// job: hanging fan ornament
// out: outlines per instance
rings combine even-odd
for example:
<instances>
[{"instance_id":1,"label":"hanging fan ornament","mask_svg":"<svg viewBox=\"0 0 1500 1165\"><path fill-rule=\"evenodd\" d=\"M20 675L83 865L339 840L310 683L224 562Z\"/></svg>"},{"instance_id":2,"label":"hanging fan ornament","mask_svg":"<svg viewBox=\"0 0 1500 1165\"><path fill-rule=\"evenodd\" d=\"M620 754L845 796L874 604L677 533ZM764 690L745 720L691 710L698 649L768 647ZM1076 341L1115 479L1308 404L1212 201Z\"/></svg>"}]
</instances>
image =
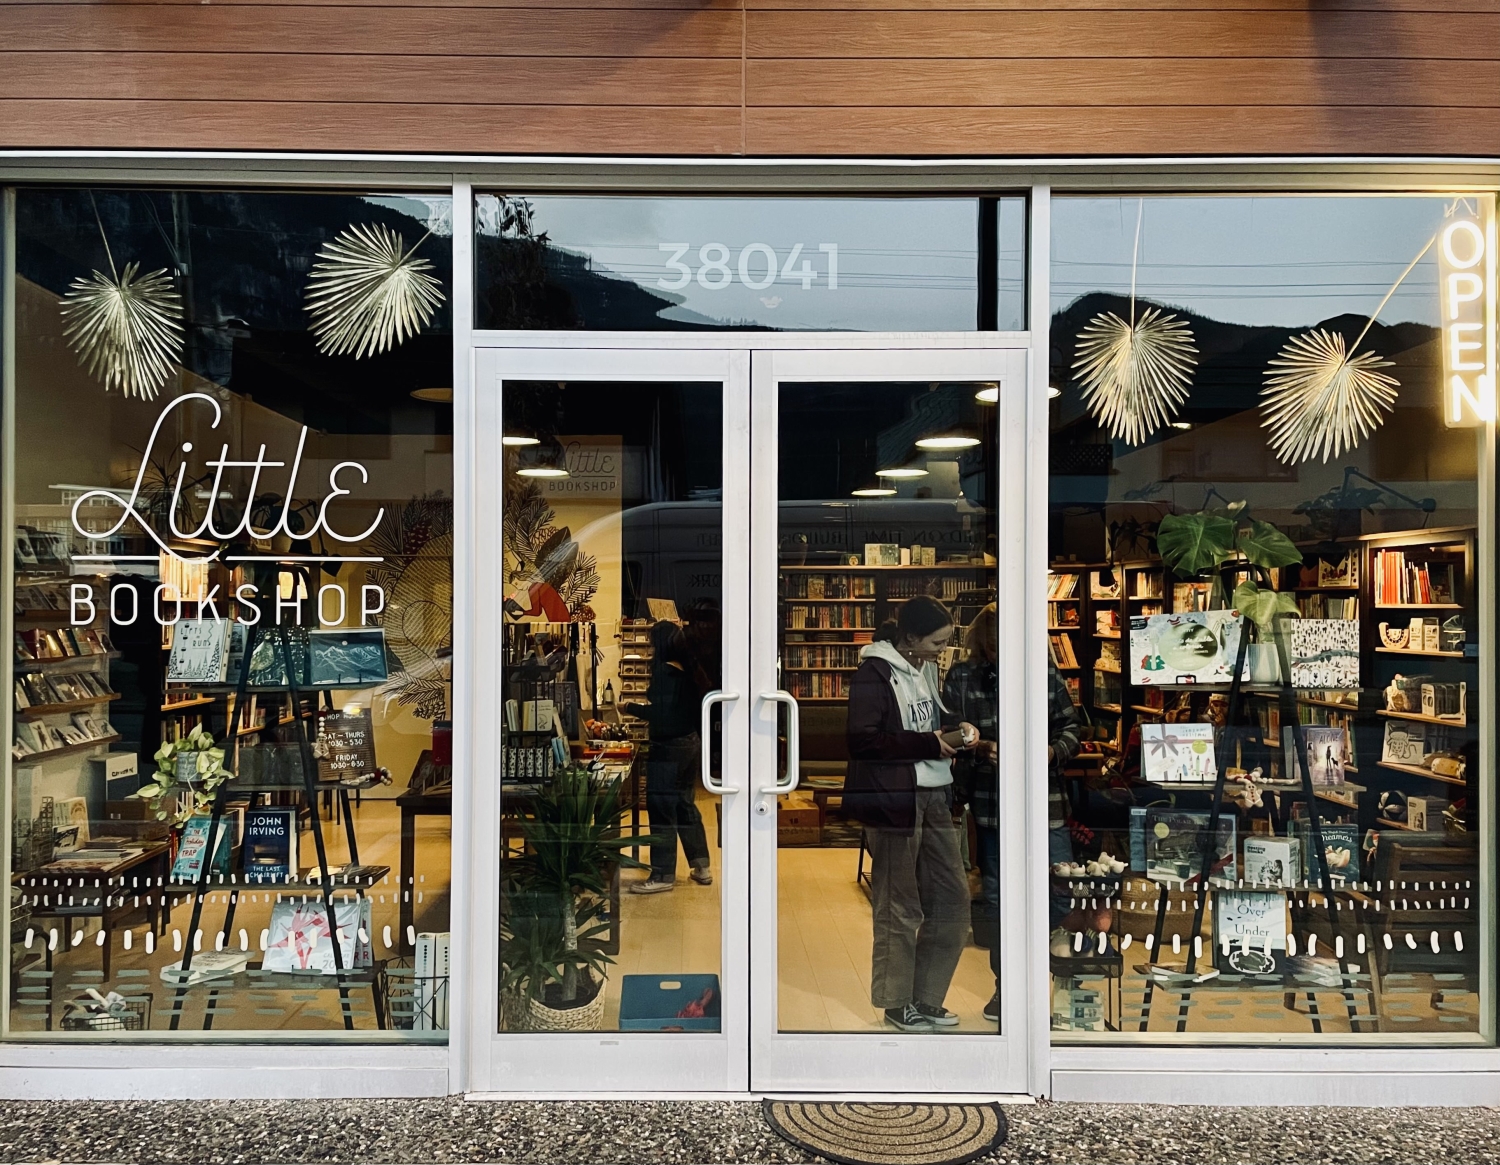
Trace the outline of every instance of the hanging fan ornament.
<instances>
[{"instance_id":1,"label":"hanging fan ornament","mask_svg":"<svg viewBox=\"0 0 1500 1165\"><path fill-rule=\"evenodd\" d=\"M183 346L183 304L170 275L164 268L140 276L138 262L127 263L122 274L117 268L95 204L95 213L110 269L108 276L96 268L90 277L75 277L61 303L64 338L88 373L102 382L106 391L119 390L124 396L150 400L173 374Z\"/></svg>"},{"instance_id":2,"label":"hanging fan ornament","mask_svg":"<svg viewBox=\"0 0 1500 1165\"><path fill-rule=\"evenodd\" d=\"M1129 320L1109 311L1095 316L1079 333L1073 370L1082 384L1083 401L1097 420L1109 430L1111 437L1138 446L1168 421L1188 398L1197 355L1188 323L1155 306L1136 316L1136 276L1144 199L1139 206L1132 262Z\"/></svg>"},{"instance_id":3,"label":"hanging fan ornament","mask_svg":"<svg viewBox=\"0 0 1500 1165\"><path fill-rule=\"evenodd\" d=\"M1395 365L1371 351L1358 353L1359 346L1397 289L1436 241L1433 236L1394 283L1351 346L1346 346L1344 336L1320 328L1292 337L1268 366L1261 394L1263 416L1262 427L1270 430L1269 441L1278 458L1291 465L1320 456L1323 463L1357 447L1392 411L1401 385L1395 378L1376 370Z\"/></svg>"},{"instance_id":4,"label":"hanging fan ornament","mask_svg":"<svg viewBox=\"0 0 1500 1165\"><path fill-rule=\"evenodd\" d=\"M382 224L358 224L345 229L320 250L307 286L305 307L312 317L311 327L320 351L332 355L352 355L357 359L384 352L402 343L430 322L437 307L444 301L440 282L431 272L434 265L414 254L427 235L407 250L402 235Z\"/></svg>"}]
</instances>

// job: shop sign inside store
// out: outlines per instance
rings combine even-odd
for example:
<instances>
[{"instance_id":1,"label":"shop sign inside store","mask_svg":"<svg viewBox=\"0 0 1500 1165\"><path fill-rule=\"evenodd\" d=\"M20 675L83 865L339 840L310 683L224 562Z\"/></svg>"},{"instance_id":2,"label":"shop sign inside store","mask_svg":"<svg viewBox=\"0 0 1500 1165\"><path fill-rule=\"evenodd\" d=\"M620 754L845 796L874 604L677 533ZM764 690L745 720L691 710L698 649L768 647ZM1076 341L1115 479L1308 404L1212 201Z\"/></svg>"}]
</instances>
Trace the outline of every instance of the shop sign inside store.
<instances>
[{"instance_id":1,"label":"shop sign inside store","mask_svg":"<svg viewBox=\"0 0 1500 1165\"><path fill-rule=\"evenodd\" d=\"M1449 427L1474 427L1496 420L1496 250L1494 216L1480 216L1472 200L1459 200L1438 235L1438 247L1442 324L1442 343L1445 420Z\"/></svg>"}]
</instances>

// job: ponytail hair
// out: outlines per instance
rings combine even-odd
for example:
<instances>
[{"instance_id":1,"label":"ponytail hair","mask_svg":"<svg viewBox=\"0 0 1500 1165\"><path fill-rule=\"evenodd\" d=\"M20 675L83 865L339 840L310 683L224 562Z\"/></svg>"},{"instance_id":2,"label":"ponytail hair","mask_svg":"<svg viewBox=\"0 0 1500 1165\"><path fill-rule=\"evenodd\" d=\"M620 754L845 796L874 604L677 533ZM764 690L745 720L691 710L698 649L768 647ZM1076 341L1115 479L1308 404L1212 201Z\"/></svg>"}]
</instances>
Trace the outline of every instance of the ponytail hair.
<instances>
[{"instance_id":1,"label":"ponytail hair","mask_svg":"<svg viewBox=\"0 0 1500 1165\"><path fill-rule=\"evenodd\" d=\"M897 620L887 618L875 632L873 636L873 642L894 642L897 632Z\"/></svg>"}]
</instances>

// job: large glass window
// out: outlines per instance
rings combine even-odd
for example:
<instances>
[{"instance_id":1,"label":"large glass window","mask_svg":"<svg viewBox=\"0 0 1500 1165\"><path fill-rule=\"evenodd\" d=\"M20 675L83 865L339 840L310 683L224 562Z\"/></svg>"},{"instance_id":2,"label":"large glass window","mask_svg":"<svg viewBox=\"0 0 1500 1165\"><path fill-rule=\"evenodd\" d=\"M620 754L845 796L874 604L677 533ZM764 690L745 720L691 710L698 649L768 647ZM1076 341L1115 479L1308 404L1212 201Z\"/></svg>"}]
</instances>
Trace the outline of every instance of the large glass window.
<instances>
[{"instance_id":1,"label":"large glass window","mask_svg":"<svg viewBox=\"0 0 1500 1165\"><path fill-rule=\"evenodd\" d=\"M1481 809L1493 792L1484 668L1490 645L1491 503L1478 490L1492 458L1494 347L1493 203L1489 198L1058 198L1053 205L1048 642L1084 727L1084 751L1049 772L1052 1023L1056 1039L1453 1042L1491 1039L1487 949L1493 942Z\"/></svg>"},{"instance_id":2,"label":"large glass window","mask_svg":"<svg viewBox=\"0 0 1500 1165\"><path fill-rule=\"evenodd\" d=\"M476 206L476 326L483 329L965 331L1022 328L1024 316L1025 199L1019 198L671 198L538 195L481 195Z\"/></svg>"},{"instance_id":3,"label":"large glass window","mask_svg":"<svg viewBox=\"0 0 1500 1165\"><path fill-rule=\"evenodd\" d=\"M157 190L26 189L17 196L15 395L5 437L6 494L11 510L12 742L8 778L12 877L7 944L6 1032L19 1038L314 1037L445 1039L448 1019L452 462L449 199Z\"/></svg>"}]
</instances>

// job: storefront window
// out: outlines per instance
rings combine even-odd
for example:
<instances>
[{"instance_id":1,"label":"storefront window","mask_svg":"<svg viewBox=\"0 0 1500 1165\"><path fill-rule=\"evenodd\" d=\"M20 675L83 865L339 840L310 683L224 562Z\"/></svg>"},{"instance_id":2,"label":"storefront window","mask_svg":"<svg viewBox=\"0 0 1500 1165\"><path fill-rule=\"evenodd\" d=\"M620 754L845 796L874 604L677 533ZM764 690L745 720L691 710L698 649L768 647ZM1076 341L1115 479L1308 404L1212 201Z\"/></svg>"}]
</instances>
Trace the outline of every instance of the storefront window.
<instances>
[{"instance_id":1,"label":"storefront window","mask_svg":"<svg viewBox=\"0 0 1500 1165\"><path fill-rule=\"evenodd\" d=\"M889 198L674 198L482 195L476 206L476 326L483 329L968 331L996 324L981 321L981 203L975 199ZM1024 247L1024 200L1011 198L1001 215L989 204L982 213L998 217L1008 258ZM1008 316L1015 315L1014 275L1008 266L1004 297ZM987 291L997 277L992 269L983 276Z\"/></svg>"},{"instance_id":2,"label":"storefront window","mask_svg":"<svg viewBox=\"0 0 1500 1165\"><path fill-rule=\"evenodd\" d=\"M446 1038L451 771L452 448L449 199L154 190L25 189L17 197L15 398L4 457L12 523L12 747L9 766L12 889L7 941L7 1033L20 1038Z\"/></svg>"},{"instance_id":3,"label":"storefront window","mask_svg":"<svg viewBox=\"0 0 1500 1165\"><path fill-rule=\"evenodd\" d=\"M1481 898L1492 767L1482 663L1492 648L1486 606L1494 549L1479 482L1492 472L1495 318L1492 198L1213 198L1059 198L1053 202L1049 635L1052 667L1071 691L1086 750L1049 774L1052 1024L1055 1039L1478 1042L1489 1039L1491 904Z\"/></svg>"}]
</instances>

